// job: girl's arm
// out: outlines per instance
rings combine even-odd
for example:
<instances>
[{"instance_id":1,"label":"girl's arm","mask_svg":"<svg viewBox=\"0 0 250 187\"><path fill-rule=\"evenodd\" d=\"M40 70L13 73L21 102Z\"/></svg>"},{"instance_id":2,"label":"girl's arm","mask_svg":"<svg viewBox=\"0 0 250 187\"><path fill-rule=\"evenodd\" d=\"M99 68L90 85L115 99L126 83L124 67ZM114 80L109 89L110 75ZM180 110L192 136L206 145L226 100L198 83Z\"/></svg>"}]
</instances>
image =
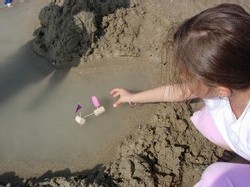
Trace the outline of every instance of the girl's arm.
<instances>
[{"instance_id":1,"label":"girl's arm","mask_svg":"<svg viewBox=\"0 0 250 187\"><path fill-rule=\"evenodd\" d=\"M137 93L131 93L128 91L124 89L120 88L116 88L114 89L110 92L113 97L121 97L114 103L114 107L116 107L121 103L141 103L162 102L175 102L187 100L191 99L196 98L196 96L192 94L188 86L184 85L165 85L167 86L163 86Z\"/></svg>"}]
</instances>

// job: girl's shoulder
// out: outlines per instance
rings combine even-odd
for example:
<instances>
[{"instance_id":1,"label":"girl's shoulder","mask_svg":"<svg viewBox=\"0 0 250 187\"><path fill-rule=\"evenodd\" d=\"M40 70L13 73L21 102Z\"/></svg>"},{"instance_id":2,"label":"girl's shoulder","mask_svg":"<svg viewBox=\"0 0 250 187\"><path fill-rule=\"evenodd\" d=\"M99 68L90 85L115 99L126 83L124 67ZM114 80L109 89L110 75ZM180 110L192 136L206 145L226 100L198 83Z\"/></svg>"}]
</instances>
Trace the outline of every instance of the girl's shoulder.
<instances>
[{"instance_id":1,"label":"girl's shoulder","mask_svg":"<svg viewBox=\"0 0 250 187\"><path fill-rule=\"evenodd\" d=\"M229 102L228 98L221 98L217 97L219 98L208 99L204 99L204 103L205 103L207 109L212 112L212 111L218 114L219 115L222 111L222 113L226 113L228 116L229 118L230 114L234 116L234 115L231 108L230 102ZM250 98L248 102L248 103L242 114L244 114L244 116L250 116Z\"/></svg>"},{"instance_id":2,"label":"girl's shoulder","mask_svg":"<svg viewBox=\"0 0 250 187\"><path fill-rule=\"evenodd\" d=\"M222 99L218 97L210 99L204 99L205 104L208 108L212 109L220 107L227 107L229 106L229 102L227 98L224 98Z\"/></svg>"}]
</instances>

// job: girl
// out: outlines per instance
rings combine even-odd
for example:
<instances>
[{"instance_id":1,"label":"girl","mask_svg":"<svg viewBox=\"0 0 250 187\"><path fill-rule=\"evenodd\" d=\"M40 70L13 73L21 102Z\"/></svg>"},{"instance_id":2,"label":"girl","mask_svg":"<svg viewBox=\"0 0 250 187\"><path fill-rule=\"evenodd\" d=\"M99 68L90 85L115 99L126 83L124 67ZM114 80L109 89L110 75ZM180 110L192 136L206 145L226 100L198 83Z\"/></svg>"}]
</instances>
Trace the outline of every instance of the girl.
<instances>
[{"instance_id":1,"label":"girl","mask_svg":"<svg viewBox=\"0 0 250 187\"><path fill-rule=\"evenodd\" d=\"M223 4L208 9L189 19L179 26L173 37L174 41L174 60L175 66L179 71L180 76L177 83L163 86L149 90L137 93L133 93L121 88L115 88L110 92L113 97L120 97L114 104L115 108L121 103L128 103L130 104L152 102L175 102L199 98L204 99L205 105L201 110L196 112L191 118L194 124L201 133L211 141L225 149L233 151L250 162L250 28L250 15L243 8L238 5L232 4ZM226 163L221 162L213 164L206 169L203 174L200 181L195 186L204 186L208 187L213 186L225 187L223 186L245 186L250 185L250 165L246 164Z\"/></svg>"}]
</instances>

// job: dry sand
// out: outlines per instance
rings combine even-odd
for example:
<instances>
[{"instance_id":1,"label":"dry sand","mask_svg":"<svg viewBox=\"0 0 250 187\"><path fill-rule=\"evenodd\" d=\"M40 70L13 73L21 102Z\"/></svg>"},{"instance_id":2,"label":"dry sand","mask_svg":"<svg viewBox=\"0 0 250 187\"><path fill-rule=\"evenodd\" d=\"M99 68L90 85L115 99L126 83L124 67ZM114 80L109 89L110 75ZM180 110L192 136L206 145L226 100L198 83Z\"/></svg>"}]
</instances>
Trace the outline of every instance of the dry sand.
<instances>
[{"instance_id":1,"label":"dry sand","mask_svg":"<svg viewBox=\"0 0 250 187\"><path fill-rule=\"evenodd\" d=\"M52 79L48 88L56 92L54 99L58 96L59 100L63 100L62 92L75 87L68 86L73 84L77 87L95 84L99 87L89 92L83 97L89 96L95 92L102 93L102 99L110 111L104 119L106 126L98 126L98 121L92 124L97 126L91 130L97 133L94 137L102 141L100 133L108 134L112 133L112 138L102 144L98 140L95 144L88 142L90 149L96 150L89 154L88 160L92 164L83 164L84 151L79 153L79 159L72 160L70 167L65 159L76 150L66 149L57 155L45 152L54 159L54 162L44 162L33 160L29 162L30 172L27 165L20 167L19 160L15 159L1 167L0 184L16 186L20 185L33 186L132 186L193 186L199 179L205 168L210 164L219 160L223 154L223 150L211 144L195 130L189 118L197 107L197 103L165 103L141 105L131 108L125 105L115 111L111 106L113 101L108 94L109 89L115 86L121 86L134 91L138 91L166 83L167 72L171 51L171 34L176 25L181 21L207 8L226 1L180 1L150 0L146 1L134 0L110 0L100 1L96 0L80 1L72 0L58 1L54 4L48 4L49 1L27 1L22 4L17 3L12 9L2 9L0 13L5 16L0 17L1 24L8 24L6 16L13 16L19 14L34 22L26 27L27 31L18 30L28 34L15 42L10 43L1 50L1 65L5 63L10 50L17 50L26 39L25 44L29 46L30 30L34 31L34 39L30 42L34 51L46 60L42 60L33 54L32 58L37 58L34 66L46 70L43 76L34 75L36 71L32 71L32 76L25 76L26 80L35 77L34 83L48 79L52 71L59 72ZM70 122L64 121L62 138L58 143L68 143L65 136L76 136L67 126ZM6 99L11 100L9 94L13 95L12 91L21 90L18 84L0 96L3 104ZM45 118L45 122L52 125L46 129L53 135L59 122L50 123L50 118ZM15 35L16 29L14 24L1 30L3 34L11 32ZM49 93L45 92L32 106L41 105L47 99L42 99L43 96L47 97ZM237 0L229 2L240 4L249 12L247 1ZM1 66L2 75L7 81L7 74L3 70L10 70ZM80 96L68 91L68 97L76 98ZM117 134L113 133L115 126L122 126ZM20 72L19 68L26 72L22 65L17 65L16 72ZM58 164L57 156L63 159L62 164ZM62 112L69 112L63 110L59 103L55 102ZM41 167L49 170L41 174ZM20 171L23 167L27 169L26 174ZM90 128L85 132L87 137L91 129ZM49 105L45 105L42 112L44 112ZM40 24L36 18L38 11ZM45 145L35 148L42 149ZM32 153L28 148L25 152ZM0 126L5 129L10 126ZM27 173L34 172L28 177ZM29 64L22 63L29 68ZM5 159L1 157L2 164ZM97 153L99 158L94 158ZM18 24L16 18L14 23ZM20 14L21 9L24 13ZM115 116L115 120L111 118Z\"/></svg>"}]
</instances>

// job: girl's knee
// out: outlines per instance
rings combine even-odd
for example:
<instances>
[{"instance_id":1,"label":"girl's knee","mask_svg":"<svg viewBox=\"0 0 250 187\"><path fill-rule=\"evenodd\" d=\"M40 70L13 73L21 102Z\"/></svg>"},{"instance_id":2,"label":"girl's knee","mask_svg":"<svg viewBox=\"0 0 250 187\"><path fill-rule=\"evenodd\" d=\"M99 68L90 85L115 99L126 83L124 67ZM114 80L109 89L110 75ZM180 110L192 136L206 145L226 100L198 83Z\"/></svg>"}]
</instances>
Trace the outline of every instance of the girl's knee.
<instances>
[{"instance_id":1,"label":"girl's knee","mask_svg":"<svg viewBox=\"0 0 250 187\"><path fill-rule=\"evenodd\" d=\"M217 162L219 163L214 163L207 167L205 171L204 171L202 175L202 180L203 178L207 180L208 179L214 180L218 177L224 173L223 167L224 163L223 163Z\"/></svg>"},{"instance_id":2,"label":"girl's knee","mask_svg":"<svg viewBox=\"0 0 250 187\"><path fill-rule=\"evenodd\" d=\"M224 187L245 186L246 184L250 184L250 165L244 164L226 163L222 162L218 162L211 165L207 168L206 169L202 175L201 180L194 186L197 187L215 187L219 186L220 187Z\"/></svg>"}]
</instances>

